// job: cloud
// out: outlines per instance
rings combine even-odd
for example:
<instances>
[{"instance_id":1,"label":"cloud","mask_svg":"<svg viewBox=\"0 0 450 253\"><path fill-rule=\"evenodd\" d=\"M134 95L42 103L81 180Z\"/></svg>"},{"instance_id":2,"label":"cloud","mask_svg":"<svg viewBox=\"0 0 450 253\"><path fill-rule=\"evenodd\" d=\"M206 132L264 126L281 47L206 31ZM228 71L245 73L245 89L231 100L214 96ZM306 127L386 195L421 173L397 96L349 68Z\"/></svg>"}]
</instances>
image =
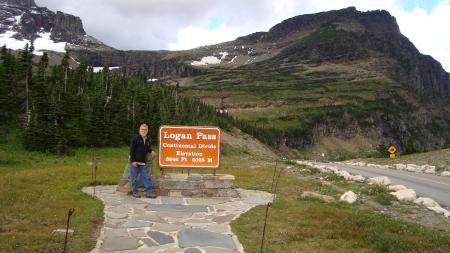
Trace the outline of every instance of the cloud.
<instances>
[{"instance_id":1,"label":"cloud","mask_svg":"<svg viewBox=\"0 0 450 253\"><path fill-rule=\"evenodd\" d=\"M82 17L87 32L107 44L120 49L133 49L156 50L167 49L176 50L187 49L210 44L233 40L237 37L260 31L266 31L276 24L287 18L301 14L312 13L354 6L361 11L380 9L385 9L395 16L401 30L416 46L422 53L429 54L442 63L445 69L450 70L450 33L446 32L446 25L450 23L450 7L449 0L433 0L433 3L422 1L416 1L414 9L411 1L405 0L300 0L188 0L98 0L94 1L86 0L35 0L38 5L45 6L55 11L59 10Z\"/></svg>"},{"instance_id":2,"label":"cloud","mask_svg":"<svg viewBox=\"0 0 450 253\"><path fill-rule=\"evenodd\" d=\"M428 54L432 56L441 63L446 70L450 72L450 35L445 27L446 25L450 23L450 5L449 1L442 1L433 8L429 13L420 8L416 8L410 11L401 11L397 13L397 19L402 33L410 39L419 50L421 53Z\"/></svg>"},{"instance_id":3,"label":"cloud","mask_svg":"<svg viewBox=\"0 0 450 253\"><path fill-rule=\"evenodd\" d=\"M230 40L239 36L239 30L235 28L231 28L223 23L219 26L214 28L203 28L199 27L191 26L184 28L178 32L176 38L176 42L172 43L168 45L169 50L179 50L192 48L197 47L200 45L208 45L215 44L229 40Z\"/></svg>"}]
</instances>

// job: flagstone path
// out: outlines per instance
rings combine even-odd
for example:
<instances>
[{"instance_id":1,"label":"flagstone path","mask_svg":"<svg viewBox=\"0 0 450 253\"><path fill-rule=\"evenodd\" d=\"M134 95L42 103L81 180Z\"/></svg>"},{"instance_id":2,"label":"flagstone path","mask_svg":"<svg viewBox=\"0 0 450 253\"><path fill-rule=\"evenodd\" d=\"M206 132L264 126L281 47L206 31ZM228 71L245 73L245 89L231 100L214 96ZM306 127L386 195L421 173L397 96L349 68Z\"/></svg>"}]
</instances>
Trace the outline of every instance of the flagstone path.
<instances>
[{"instance_id":1,"label":"flagstone path","mask_svg":"<svg viewBox=\"0 0 450 253\"><path fill-rule=\"evenodd\" d=\"M244 252L243 247L230 229L230 222L241 214L258 205L266 204L272 200L272 194L265 192L250 190L238 189L240 198L195 198L173 197L159 197L155 199L143 198L136 199L129 195L116 191L116 186L97 186L95 190L95 196L103 201L105 205L105 219L96 246L90 253L122 252L127 253L145 253L149 252L162 253L221 253ZM82 191L93 196L93 187L85 187Z\"/></svg>"}]
</instances>

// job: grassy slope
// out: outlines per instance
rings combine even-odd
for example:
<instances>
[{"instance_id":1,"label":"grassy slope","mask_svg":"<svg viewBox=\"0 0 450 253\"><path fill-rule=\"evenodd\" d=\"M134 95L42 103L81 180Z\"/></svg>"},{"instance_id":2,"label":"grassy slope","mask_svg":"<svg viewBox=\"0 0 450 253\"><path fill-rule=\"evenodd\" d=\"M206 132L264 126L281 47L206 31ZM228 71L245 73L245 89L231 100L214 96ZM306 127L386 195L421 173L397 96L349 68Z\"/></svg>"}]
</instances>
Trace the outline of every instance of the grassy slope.
<instances>
[{"instance_id":1,"label":"grassy slope","mask_svg":"<svg viewBox=\"0 0 450 253\"><path fill-rule=\"evenodd\" d=\"M267 61L230 70L218 70L207 75L187 79L183 88L184 94L201 99L210 104L220 107L221 97L225 97L224 104L230 114L239 118L244 119L260 127L281 129L287 131L287 136L297 139L311 140L311 132L317 125L326 124L331 128L345 129L356 120L361 128L373 129L373 115L382 114L398 115L407 114L411 107L410 101L416 101L409 94L400 94L405 90L401 85L381 75L377 75L367 70L370 64L382 65L385 59L372 59L373 62L352 62L344 64L325 64L316 66L292 63L288 64L283 64L279 67L272 66L273 62ZM363 131L360 135L368 138L364 142L374 143L366 153L374 153L376 145L382 140L377 136L368 137ZM357 157L350 154L348 157ZM343 150L337 149L332 152Z\"/></svg>"},{"instance_id":2,"label":"grassy slope","mask_svg":"<svg viewBox=\"0 0 450 253\"><path fill-rule=\"evenodd\" d=\"M71 225L76 232L70 240L70 252L87 252L95 243L95 226L103 220L102 203L83 194L80 190L83 185L88 185L91 180L91 169L86 163L92 159L92 150L86 149L76 150L73 155L60 157L24 151L18 144L17 132L13 131L8 136L8 142L0 144L0 204L0 252L59 252L64 238L56 235L51 238L51 230L58 228L63 228L67 209L73 206L76 210ZM393 220L384 215L376 214L371 211L360 211L356 205L328 204L312 200L301 200L297 197L305 190L314 190L327 193L337 194L319 183L285 171L280 180L278 201L270 211L267 241L267 252L295 252L299 251L318 252L413 252L450 252L450 237L441 235L437 232L425 229L419 226ZM223 146L223 172L235 175L239 187L261 190L269 190L273 173L273 161L269 158L255 156L244 147L234 148L228 144ZM244 214L232 224L232 229L237 233L247 252L259 252L259 247L265 207L260 206ZM127 147L95 149L95 155L101 162L98 174L99 181L104 184L115 184L122 174L126 159Z\"/></svg>"}]
</instances>

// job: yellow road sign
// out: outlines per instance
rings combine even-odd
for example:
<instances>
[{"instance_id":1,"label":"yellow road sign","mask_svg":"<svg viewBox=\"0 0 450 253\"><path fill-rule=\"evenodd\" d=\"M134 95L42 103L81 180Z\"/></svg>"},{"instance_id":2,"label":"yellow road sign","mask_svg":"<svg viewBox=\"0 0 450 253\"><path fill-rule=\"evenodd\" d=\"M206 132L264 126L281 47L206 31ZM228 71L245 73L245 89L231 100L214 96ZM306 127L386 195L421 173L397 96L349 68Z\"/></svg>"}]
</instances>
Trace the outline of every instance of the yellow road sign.
<instances>
[{"instance_id":1,"label":"yellow road sign","mask_svg":"<svg viewBox=\"0 0 450 253\"><path fill-rule=\"evenodd\" d=\"M393 159L395 158L395 154L390 154L390 158Z\"/></svg>"},{"instance_id":2,"label":"yellow road sign","mask_svg":"<svg viewBox=\"0 0 450 253\"><path fill-rule=\"evenodd\" d=\"M394 154L396 152L396 148L395 147L391 145L388 149L388 152L392 154Z\"/></svg>"}]
</instances>

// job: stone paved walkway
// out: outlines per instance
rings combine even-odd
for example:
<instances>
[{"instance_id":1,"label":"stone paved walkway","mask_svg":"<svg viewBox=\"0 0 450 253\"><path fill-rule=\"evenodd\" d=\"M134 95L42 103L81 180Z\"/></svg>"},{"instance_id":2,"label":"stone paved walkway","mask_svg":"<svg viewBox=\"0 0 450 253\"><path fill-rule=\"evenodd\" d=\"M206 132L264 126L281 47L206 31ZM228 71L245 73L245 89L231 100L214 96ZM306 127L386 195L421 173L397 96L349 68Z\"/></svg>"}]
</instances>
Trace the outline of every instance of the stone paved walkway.
<instances>
[{"instance_id":1,"label":"stone paved walkway","mask_svg":"<svg viewBox=\"0 0 450 253\"><path fill-rule=\"evenodd\" d=\"M258 205L262 205L272 201L272 195L266 192L238 189L240 198L198 198L160 197L153 199L143 198L137 199L127 194L116 191L116 186L96 186L96 196L105 203L105 220L98 239L96 247L91 253L121 252L134 253L154 252L159 253L221 253L244 252L243 248L235 235L231 231L229 223L241 214ZM93 196L93 187L85 187L82 191Z\"/></svg>"}]
</instances>

